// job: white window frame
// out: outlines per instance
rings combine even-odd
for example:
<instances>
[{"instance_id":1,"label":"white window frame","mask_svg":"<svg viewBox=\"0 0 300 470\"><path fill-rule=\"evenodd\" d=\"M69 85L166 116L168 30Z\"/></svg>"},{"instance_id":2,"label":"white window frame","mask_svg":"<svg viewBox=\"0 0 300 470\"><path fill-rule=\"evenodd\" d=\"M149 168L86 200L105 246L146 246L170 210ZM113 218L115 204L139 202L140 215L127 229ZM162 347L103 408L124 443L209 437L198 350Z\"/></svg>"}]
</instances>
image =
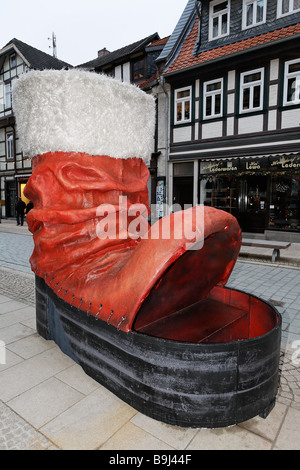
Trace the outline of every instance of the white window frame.
<instances>
[{"instance_id":1,"label":"white window frame","mask_svg":"<svg viewBox=\"0 0 300 470\"><path fill-rule=\"evenodd\" d=\"M6 159L9 160L13 160L14 158L14 136L13 132L10 132L6 134Z\"/></svg>"},{"instance_id":2,"label":"white window frame","mask_svg":"<svg viewBox=\"0 0 300 470\"><path fill-rule=\"evenodd\" d=\"M229 35L230 25L230 0L214 0L210 2L209 9L209 40L215 40L226 36ZM227 1L227 8L216 13L214 13L214 7L219 4L223 3L223 2ZM226 33L222 33L222 17L225 13L227 16L227 29ZM213 20L218 17L218 34L217 36L213 36Z\"/></svg>"},{"instance_id":3,"label":"white window frame","mask_svg":"<svg viewBox=\"0 0 300 470\"><path fill-rule=\"evenodd\" d=\"M300 71L296 72L289 72L289 66L292 64L298 63L300 66L300 58L298 59L297 59L285 62L284 77L284 86L283 105L286 106L299 105L300 103ZM296 84L296 95L298 95L298 97L291 101L287 101L288 93L288 82L290 78L295 78Z\"/></svg>"},{"instance_id":4,"label":"white window frame","mask_svg":"<svg viewBox=\"0 0 300 470\"><path fill-rule=\"evenodd\" d=\"M11 109L12 107L12 90L11 83L7 83L4 85L5 91L5 109Z\"/></svg>"},{"instance_id":5,"label":"white window frame","mask_svg":"<svg viewBox=\"0 0 300 470\"><path fill-rule=\"evenodd\" d=\"M190 123L192 119L192 86L186 86L188 87L184 87L177 89L175 89L174 94L174 124L176 125L181 124ZM188 90L189 91L189 95L188 97L178 98L178 93L183 92L181 91L186 91ZM181 103L181 119L178 120L177 115L177 105ZM189 116L187 119L185 116L185 103L186 103L189 102Z\"/></svg>"},{"instance_id":6,"label":"white window frame","mask_svg":"<svg viewBox=\"0 0 300 470\"><path fill-rule=\"evenodd\" d=\"M252 70L240 74L240 114L250 113L263 110L264 86L264 68L260 68ZM249 109L243 109L243 91L249 87L250 92L249 101ZM260 80L257 80L247 83L244 82L244 78L248 75L254 74L256 73L261 73L261 77ZM260 102L259 106L254 107L254 88L258 86L260 87Z\"/></svg>"},{"instance_id":7,"label":"white window frame","mask_svg":"<svg viewBox=\"0 0 300 470\"><path fill-rule=\"evenodd\" d=\"M258 5L261 0L243 0L242 24L242 29L248 29L265 23L266 21L267 1L268 0L263 0L264 4L263 5L263 18L261 21L257 21L257 15ZM248 5L250 5L253 4L253 22L251 25L247 25L247 9Z\"/></svg>"},{"instance_id":8,"label":"white window frame","mask_svg":"<svg viewBox=\"0 0 300 470\"><path fill-rule=\"evenodd\" d=\"M218 118L223 116L223 78L218 78L220 79L211 80L203 83L203 119L211 119ZM216 113L215 110L215 105L216 95L220 95L220 113ZM221 83L221 85L220 89L209 91L207 91L208 86L216 83ZM211 115L207 115L207 98L211 96L211 109L212 113Z\"/></svg>"},{"instance_id":9,"label":"white window frame","mask_svg":"<svg viewBox=\"0 0 300 470\"><path fill-rule=\"evenodd\" d=\"M278 18L292 14L300 11L300 7L298 8L294 8L296 0L278 0L277 7L277 18ZM284 3L282 3L287 1L288 3L288 7L289 11L284 13L283 12L283 7Z\"/></svg>"}]
</instances>

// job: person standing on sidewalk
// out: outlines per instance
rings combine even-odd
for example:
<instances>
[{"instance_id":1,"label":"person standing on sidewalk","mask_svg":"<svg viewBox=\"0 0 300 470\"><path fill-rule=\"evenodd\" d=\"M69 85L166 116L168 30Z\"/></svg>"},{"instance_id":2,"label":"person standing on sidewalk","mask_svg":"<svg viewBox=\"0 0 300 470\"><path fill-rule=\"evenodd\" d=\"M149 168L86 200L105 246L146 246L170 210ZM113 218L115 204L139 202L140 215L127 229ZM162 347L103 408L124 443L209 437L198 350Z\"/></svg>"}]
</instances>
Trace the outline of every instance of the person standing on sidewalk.
<instances>
[{"instance_id":1,"label":"person standing on sidewalk","mask_svg":"<svg viewBox=\"0 0 300 470\"><path fill-rule=\"evenodd\" d=\"M21 222L21 226L23 226L24 220L24 213L26 208L26 204L22 200L21 198L18 198L15 208L16 209L16 213L17 225L20 225L20 221Z\"/></svg>"}]
</instances>

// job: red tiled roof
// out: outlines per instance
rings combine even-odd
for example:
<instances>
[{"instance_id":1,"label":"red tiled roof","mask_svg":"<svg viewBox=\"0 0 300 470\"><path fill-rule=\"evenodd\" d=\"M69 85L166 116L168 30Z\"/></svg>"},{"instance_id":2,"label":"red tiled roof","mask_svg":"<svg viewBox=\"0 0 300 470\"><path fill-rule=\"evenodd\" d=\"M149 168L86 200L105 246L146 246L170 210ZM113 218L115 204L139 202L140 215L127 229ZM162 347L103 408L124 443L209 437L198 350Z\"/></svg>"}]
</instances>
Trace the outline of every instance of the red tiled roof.
<instances>
[{"instance_id":1,"label":"red tiled roof","mask_svg":"<svg viewBox=\"0 0 300 470\"><path fill-rule=\"evenodd\" d=\"M153 41L150 46L153 47L151 46L165 45L169 39L171 37L169 36L158 40Z\"/></svg>"},{"instance_id":2,"label":"red tiled roof","mask_svg":"<svg viewBox=\"0 0 300 470\"><path fill-rule=\"evenodd\" d=\"M159 75L157 70L156 73L149 78L141 82L139 82L136 84L138 88L141 88L142 90L146 90L150 84L151 83L157 79Z\"/></svg>"},{"instance_id":3,"label":"red tiled roof","mask_svg":"<svg viewBox=\"0 0 300 470\"><path fill-rule=\"evenodd\" d=\"M166 73L178 71L192 66L199 65L212 60L220 58L239 52L249 49L281 39L295 35L300 33L300 23L273 31L261 34L257 36L226 45L218 47L217 48L202 52L197 55L193 54L198 35L198 19L197 19L190 33L187 37L178 56L168 69Z\"/></svg>"}]
</instances>

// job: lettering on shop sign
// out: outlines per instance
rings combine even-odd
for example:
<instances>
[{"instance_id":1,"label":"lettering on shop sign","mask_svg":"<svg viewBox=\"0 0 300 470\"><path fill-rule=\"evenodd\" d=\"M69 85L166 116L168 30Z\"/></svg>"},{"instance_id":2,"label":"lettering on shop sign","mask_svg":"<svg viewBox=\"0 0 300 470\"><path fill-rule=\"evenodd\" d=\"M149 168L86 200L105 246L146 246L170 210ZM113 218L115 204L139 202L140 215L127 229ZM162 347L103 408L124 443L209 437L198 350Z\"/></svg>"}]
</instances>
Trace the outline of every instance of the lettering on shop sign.
<instances>
[{"instance_id":1,"label":"lettering on shop sign","mask_svg":"<svg viewBox=\"0 0 300 470\"><path fill-rule=\"evenodd\" d=\"M231 161L227 161L229 162L201 162L201 174L211 173L228 172L235 171L239 170L237 166L233 165Z\"/></svg>"},{"instance_id":2,"label":"lettering on shop sign","mask_svg":"<svg viewBox=\"0 0 300 470\"><path fill-rule=\"evenodd\" d=\"M283 169L288 169L290 168L295 169L300 168L300 163L299 158L296 157L292 158L288 158L285 156L281 156L278 160L278 158L275 160L271 162L271 167L278 166Z\"/></svg>"},{"instance_id":3,"label":"lettering on shop sign","mask_svg":"<svg viewBox=\"0 0 300 470\"><path fill-rule=\"evenodd\" d=\"M246 161L246 170L252 171L261 169L261 168L260 164L256 161L249 161L251 162Z\"/></svg>"}]
</instances>

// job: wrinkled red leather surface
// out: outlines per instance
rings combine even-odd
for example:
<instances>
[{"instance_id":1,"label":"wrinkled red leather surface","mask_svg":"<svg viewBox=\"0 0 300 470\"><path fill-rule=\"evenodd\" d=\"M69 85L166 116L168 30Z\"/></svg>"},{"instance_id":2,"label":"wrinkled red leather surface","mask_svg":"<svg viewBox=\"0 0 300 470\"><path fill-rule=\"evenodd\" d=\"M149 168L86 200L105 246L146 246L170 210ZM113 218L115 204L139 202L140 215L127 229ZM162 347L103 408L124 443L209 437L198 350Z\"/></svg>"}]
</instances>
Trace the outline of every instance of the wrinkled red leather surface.
<instances>
[{"instance_id":1,"label":"wrinkled red leather surface","mask_svg":"<svg viewBox=\"0 0 300 470\"><path fill-rule=\"evenodd\" d=\"M156 294L161 312L169 304L171 309L177 308L172 297L180 304L187 302L189 297L194 298L205 295L218 283L226 284L239 252L241 240L241 232L236 219L229 214L210 207L205 207L204 224L197 226L196 214L201 208L190 209L184 213L185 219L190 219L194 229L198 234L197 240L210 239L209 247L188 251L190 240L184 236L176 238L183 212L177 212L162 219L150 227L143 223L149 230L143 238L133 239L128 231L121 228L119 217L115 218L117 236L112 239L100 239L97 230L109 211L114 218L114 209L119 210L119 196L126 197L128 207L117 214L127 218L127 227L135 218L127 216L127 210L134 204L142 204L148 208L148 196L147 185L149 171L141 159L116 159L106 156L90 156L86 154L55 152L33 158L33 173L26 186L25 195L34 202L34 207L27 216L29 228L33 234L35 247L30 260L33 271L45 280L58 296L78 308L107 322L124 331L129 331L141 306L147 297L153 302ZM163 223L171 227L170 238L164 239L160 237ZM223 234L220 245L216 248L211 240L215 233ZM97 209L104 204L108 205L105 214L97 215Z\"/></svg>"}]
</instances>

